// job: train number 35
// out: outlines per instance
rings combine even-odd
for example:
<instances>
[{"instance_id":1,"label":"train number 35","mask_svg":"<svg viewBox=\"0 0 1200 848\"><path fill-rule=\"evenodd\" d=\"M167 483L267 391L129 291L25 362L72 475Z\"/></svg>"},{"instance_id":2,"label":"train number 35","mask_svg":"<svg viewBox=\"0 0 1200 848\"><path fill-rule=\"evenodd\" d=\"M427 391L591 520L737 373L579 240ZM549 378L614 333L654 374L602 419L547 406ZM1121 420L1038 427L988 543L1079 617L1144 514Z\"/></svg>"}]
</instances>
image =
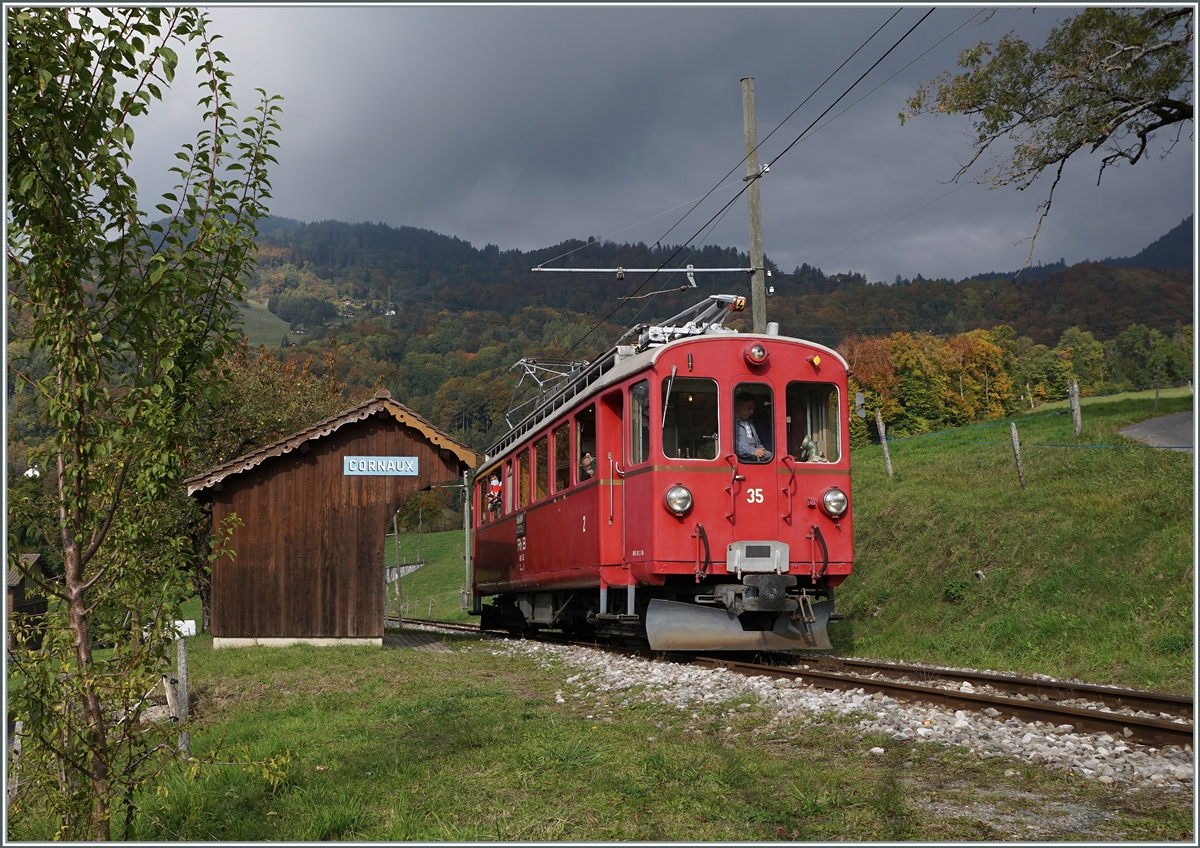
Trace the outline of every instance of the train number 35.
<instances>
[{"instance_id":1,"label":"train number 35","mask_svg":"<svg viewBox=\"0 0 1200 848\"><path fill-rule=\"evenodd\" d=\"M760 504L764 502L763 493L763 489L759 488L750 488L747 493L747 503L753 504L758 503Z\"/></svg>"}]
</instances>

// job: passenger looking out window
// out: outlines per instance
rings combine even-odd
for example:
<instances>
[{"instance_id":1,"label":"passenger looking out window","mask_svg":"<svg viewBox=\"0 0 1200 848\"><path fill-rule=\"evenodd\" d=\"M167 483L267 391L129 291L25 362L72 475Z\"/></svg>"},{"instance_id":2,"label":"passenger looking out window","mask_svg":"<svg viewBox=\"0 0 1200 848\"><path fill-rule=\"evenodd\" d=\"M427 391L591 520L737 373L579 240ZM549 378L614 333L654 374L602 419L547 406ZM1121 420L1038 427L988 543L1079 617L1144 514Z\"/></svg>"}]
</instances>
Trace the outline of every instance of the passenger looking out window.
<instances>
[{"instance_id":1,"label":"passenger looking out window","mask_svg":"<svg viewBox=\"0 0 1200 848\"><path fill-rule=\"evenodd\" d=\"M595 421L596 413L595 406L591 405L579 413L576 417L576 448L579 468L578 479L581 482L591 478L595 475L595 462L596 442Z\"/></svg>"},{"instance_id":2,"label":"passenger looking out window","mask_svg":"<svg viewBox=\"0 0 1200 848\"><path fill-rule=\"evenodd\" d=\"M487 513L498 514L502 507L502 485L498 471L493 471L489 476L487 490Z\"/></svg>"}]
</instances>

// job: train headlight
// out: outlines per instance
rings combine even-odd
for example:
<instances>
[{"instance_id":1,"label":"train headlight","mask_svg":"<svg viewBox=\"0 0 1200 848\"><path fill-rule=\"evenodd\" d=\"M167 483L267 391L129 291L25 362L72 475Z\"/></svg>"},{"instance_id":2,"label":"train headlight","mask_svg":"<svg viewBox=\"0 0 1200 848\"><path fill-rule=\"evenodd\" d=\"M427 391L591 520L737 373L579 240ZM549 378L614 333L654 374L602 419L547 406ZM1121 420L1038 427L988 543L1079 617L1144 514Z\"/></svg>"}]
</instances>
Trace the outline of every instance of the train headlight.
<instances>
[{"instance_id":1,"label":"train headlight","mask_svg":"<svg viewBox=\"0 0 1200 848\"><path fill-rule=\"evenodd\" d=\"M674 485L667 490L665 497L665 502L669 511L678 516L682 516L689 512L693 505L693 497L691 492L685 487L681 485Z\"/></svg>"},{"instance_id":2,"label":"train headlight","mask_svg":"<svg viewBox=\"0 0 1200 848\"><path fill-rule=\"evenodd\" d=\"M848 497L844 492L836 487L832 487L824 493L822 500L822 505L823 509L831 518L838 519L844 515L848 507Z\"/></svg>"},{"instance_id":3,"label":"train headlight","mask_svg":"<svg viewBox=\"0 0 1200 848\"><path fill-rule=\"evenodd\" d=\"M755 342L748 345L744 351L744 357L748 364L754 366L763 364L769 356L769 352L763 344Z\"/></svg>"}]
</instances>

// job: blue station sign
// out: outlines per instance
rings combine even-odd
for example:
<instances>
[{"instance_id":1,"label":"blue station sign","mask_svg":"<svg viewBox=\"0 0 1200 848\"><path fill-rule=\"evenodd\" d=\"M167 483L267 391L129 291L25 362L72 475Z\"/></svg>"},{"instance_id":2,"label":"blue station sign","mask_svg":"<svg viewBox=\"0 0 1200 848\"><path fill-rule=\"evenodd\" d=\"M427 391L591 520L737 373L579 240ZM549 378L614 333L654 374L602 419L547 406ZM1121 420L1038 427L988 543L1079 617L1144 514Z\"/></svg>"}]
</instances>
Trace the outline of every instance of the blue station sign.
<instances>
[{"instance_id":1,"label":"blue station sign","mask_svg":"<svg viewBox=\"0 0 1200 848\"><path fill-rule=\"evenodd\" d=\"M378 456L345 456L343 466L344 475L351 476L418 476L418 457Z\"/></svg>"}]
</instances>

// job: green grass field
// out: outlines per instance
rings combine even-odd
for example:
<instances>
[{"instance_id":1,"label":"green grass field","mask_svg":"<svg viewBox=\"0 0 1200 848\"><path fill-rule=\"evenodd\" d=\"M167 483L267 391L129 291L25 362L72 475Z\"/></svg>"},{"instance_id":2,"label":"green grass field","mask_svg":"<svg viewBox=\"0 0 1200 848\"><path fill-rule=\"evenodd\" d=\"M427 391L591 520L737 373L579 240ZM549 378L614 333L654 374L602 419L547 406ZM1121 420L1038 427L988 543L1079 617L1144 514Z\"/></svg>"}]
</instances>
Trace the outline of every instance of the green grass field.
<instances>
[{"instance_id":1,"label":"green grass field","mask_svg":"<svg viewBox=\"0 0 1200 848\"><path fill-rule=\"evenodd\" d=\"M841 653L1076 677L1091 681L1190 693L1193 673L1193 456L1187 453L1149 449L1118 435L1117 429L1153 416L1153 392L1083 400L1083 432L1076 440L1069 414L1053 415L1056 407L1042 407L1017 421L1028 488L1023 491L1018 480L1008 425L970 428L889 443L896 477L888 480L879 445L855 452L853 460L853 496L856 542L855 572L838 594L838 606L849 618L831 628L835 649ZM1193 397L1185 389L1162 392L1158 415L1192 408ZM1038 445L1081 445L1118 447L1043 447Z\"/></svg>"},{"instance_id":2,"label":"green grass field","mask_svg":"<svg viewBox=\"0 0 1200 848\"><path fill-rule=\"evenodd\" d=\"M1192 832L1190 796L1114 791L1000 758L981 760L963 749L894 741L887 735L856 736L857 716L809 715L767 729L765 708L736 701L681 710L632 693L583 693L567 680L573 670L496 650L491 643L444 636L453 653L360 647L211 650L211 638L190 639L194 771L181 761L138 793L133 841L710 841L939 841L1050 839L1188 841ZM9 840L46 840L55 831L27 797L9 820ZM1046 820L1046 804L1075 811L1094 824L1082 833L1052 822L1031 833L1029 818ZM887 748L884 757L866 754L874 745Z\"/></svg>"},{"instance_id":3,"label":"green grass field","mask_svg":"<svg viewBox=\"0 0 1200 848\"><path fill-rule=\"evenodd\" d=\"M263 344L269 349L279 347L282 338L286 335L294 342L295 338L289 335L289 324L267 310L265 302L247 301L242 306L243 332L252 350Z\"/></svg>"}]
</instances>

